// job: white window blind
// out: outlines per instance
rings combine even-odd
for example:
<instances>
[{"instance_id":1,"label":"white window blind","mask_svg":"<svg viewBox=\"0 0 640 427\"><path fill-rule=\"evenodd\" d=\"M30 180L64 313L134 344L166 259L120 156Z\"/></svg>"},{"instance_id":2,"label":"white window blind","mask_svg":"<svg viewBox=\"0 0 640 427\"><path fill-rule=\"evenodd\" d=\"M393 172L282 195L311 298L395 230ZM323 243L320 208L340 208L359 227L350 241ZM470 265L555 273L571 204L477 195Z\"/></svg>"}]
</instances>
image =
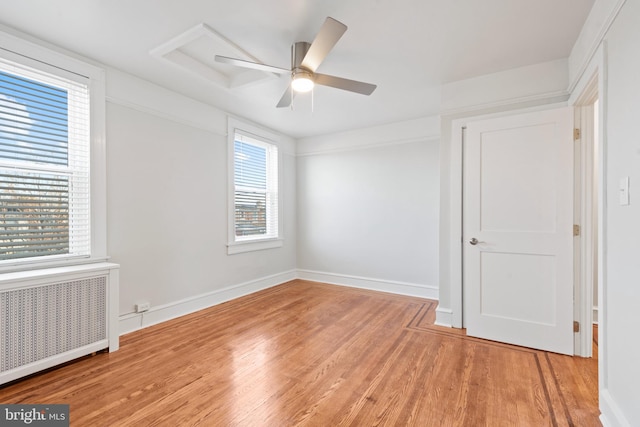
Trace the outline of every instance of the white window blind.
<instances>
[{"instance_id":1,"label":"white window blind","mask_svg":"<svg viewBox=\"0 0 640 427\"><path fill-rule=\"evenodd\" d=\"M0 264L26 259L90 255L90 205L89 164L90 159L89 98L88 82L77 76L72 80L47 73L0 58Z\"/></svg>"},{"instance_id":2,"label":"white window blind","mask_svg":"<svg viewBox=\"0 0 640 427\"><path fill-rule=\"evenodd\" d=\"M278 237L278 154L277 147L236 130L234 140L234 219L235 241L245 241Z\"/></svg>"}]
</instances>

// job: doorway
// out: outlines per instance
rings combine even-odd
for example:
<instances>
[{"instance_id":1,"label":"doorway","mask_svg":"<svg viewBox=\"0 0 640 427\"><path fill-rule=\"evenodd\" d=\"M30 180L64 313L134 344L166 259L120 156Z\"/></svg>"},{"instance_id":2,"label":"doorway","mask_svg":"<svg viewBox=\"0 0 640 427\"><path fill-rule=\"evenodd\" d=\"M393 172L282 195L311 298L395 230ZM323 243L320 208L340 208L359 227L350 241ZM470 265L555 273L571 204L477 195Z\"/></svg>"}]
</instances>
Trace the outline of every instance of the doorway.
<instances>
[{"instance_id":1,"label":"doorway","mask_svg":"<svg viewBox=\"0 0 640 427\"><path fill-rule=\"evenodd\" d=\"M580 280L576 281L575 290L591 297L576 299L576 304L580 306L580 310L574 310L572 314L581 325L581 331L575 334L574 354L586 357L591 356L593 339L591 326L594 314L600 317L600 350L602 346L602 310L597 309L603 300L596 295L602 293L603 285L602 256L597 255L603 253L603 218L602 209L604 196L602 175L604 170L602 128L599 124L602 120L602 112L598 108L598 88L601 83L596 69L589 85L582 84L576 92L582 94L569 101L569 105L578 109L584 107L581 112L581 131L583 140L590 134L594 136L591 142L593 165L593 187L590 206L592 227L585 226L577 219L582 213L582 204L575 204L581 207L576 217L576 224L581 225L582 232L592 236L589 243L583 243L591 248L592 254L589 261L585 260L580 262ZM449 184L452 191L450 201L450 237L447 251L450 255L448 272L451 285L450 310L444 309L439 313L442 325L446 324L458 328L464 327L463 310L463 245L467 242L462 239L462 186L463 155L462 140L467 124L472 121L503 116L517 112L512 112L452 120L450 153L451 159L451 180ZM566 104L552 104L540 107L532 107L518 112L527 112L538 111L567 105ZM582 271L591 271L591 280ZM581 243L590 239L580 239ZM582 289L588 286L588 291Z\"/></svg>"}]
</instances>

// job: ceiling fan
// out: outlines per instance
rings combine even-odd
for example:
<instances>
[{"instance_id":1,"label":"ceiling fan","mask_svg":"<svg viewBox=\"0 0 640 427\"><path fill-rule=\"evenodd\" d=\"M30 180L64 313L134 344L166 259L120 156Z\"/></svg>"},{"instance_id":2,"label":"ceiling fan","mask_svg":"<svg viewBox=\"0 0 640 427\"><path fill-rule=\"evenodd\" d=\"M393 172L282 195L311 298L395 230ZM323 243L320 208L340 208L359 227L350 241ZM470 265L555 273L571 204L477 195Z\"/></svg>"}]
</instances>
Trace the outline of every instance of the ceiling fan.
<instances>
[{"instance_id":1,"label":"ceiling fan","mask_svg":"<svg viewBox=\"0 0 640 427\"><path fill-rule=\"evenodd\" d=\"M295 92L306 92L311 90L315 84L336 88L365 95L369 95L376 89L376 85L329 75L317 73L316 70L347 29L346 25L328 16L320 30L311 44L307 42L295 42L291 48L291 69L287 69L218 55L214 56L216 61L242 67L281 74L291 73L291 83L277 104L278 108L290 106Z\"/></svg>"}]
</instances>

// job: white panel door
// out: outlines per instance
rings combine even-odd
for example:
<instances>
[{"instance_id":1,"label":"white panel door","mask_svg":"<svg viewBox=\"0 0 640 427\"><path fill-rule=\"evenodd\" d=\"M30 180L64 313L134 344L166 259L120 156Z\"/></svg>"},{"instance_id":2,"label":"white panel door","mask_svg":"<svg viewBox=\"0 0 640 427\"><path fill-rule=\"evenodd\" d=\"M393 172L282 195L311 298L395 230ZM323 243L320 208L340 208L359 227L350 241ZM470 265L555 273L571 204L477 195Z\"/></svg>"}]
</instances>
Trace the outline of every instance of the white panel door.
<instances>
[{"instance_id":1,"label":"white panel door","mask_svg":"<svg viewBox=\"0 0 640 427\"><path fill-rule=\"evenodd\" d=\"M563 108L479 121L468 124L465 136L464 149L463 241L464 321L468 335L565 354L573 354L573 164L572 109Z\"/></svg>"}]
</instances>

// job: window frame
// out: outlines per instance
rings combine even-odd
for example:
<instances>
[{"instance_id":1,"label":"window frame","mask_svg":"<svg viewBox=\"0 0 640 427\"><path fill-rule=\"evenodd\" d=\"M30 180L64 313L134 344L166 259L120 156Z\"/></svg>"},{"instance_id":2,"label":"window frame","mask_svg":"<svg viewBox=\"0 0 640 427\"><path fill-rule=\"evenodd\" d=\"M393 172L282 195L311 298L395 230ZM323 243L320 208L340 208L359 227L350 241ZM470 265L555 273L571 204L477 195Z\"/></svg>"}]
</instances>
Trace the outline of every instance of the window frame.
<instances>
[{"instance_id":1,"label":"window frame","mask_svg":"<svg viewBox=\"0 0 640 427\"><path fill-rule=\"evenodd\" d=\"M87 85L89 92L90 125L89 146L90 151L89 164L90 240L90 255L47 256L6 260L0 264L0 273L28 271L36 269L68 266L107 261L106 206L106 142L105 133L106 125L105 114L106 108L105 73L102 68L71 56L59 50L55 50L21 34L2 27L0 31L0 57L5 59L40 71L71 80L82 78Z\"/></svg>"},{"instance_id":2,"label":"window frame","mask_svg":"<svg viewBox=\"0 0 640 427\"><path fill-rule=\"evenodd\" d=\"M277 135L251 124L230 117L228 121L228 141L227 145L228 159L228 231L227 254L231 255L239 253L283 247L283 223L282 170L282 149ZM277 147L277 178L278 182L277 201L277 236L258 236L250 238L242 238L238 239L235 232L235 143L236 132L256 140L261 145Z\"/></svg>"}]
</instances>

